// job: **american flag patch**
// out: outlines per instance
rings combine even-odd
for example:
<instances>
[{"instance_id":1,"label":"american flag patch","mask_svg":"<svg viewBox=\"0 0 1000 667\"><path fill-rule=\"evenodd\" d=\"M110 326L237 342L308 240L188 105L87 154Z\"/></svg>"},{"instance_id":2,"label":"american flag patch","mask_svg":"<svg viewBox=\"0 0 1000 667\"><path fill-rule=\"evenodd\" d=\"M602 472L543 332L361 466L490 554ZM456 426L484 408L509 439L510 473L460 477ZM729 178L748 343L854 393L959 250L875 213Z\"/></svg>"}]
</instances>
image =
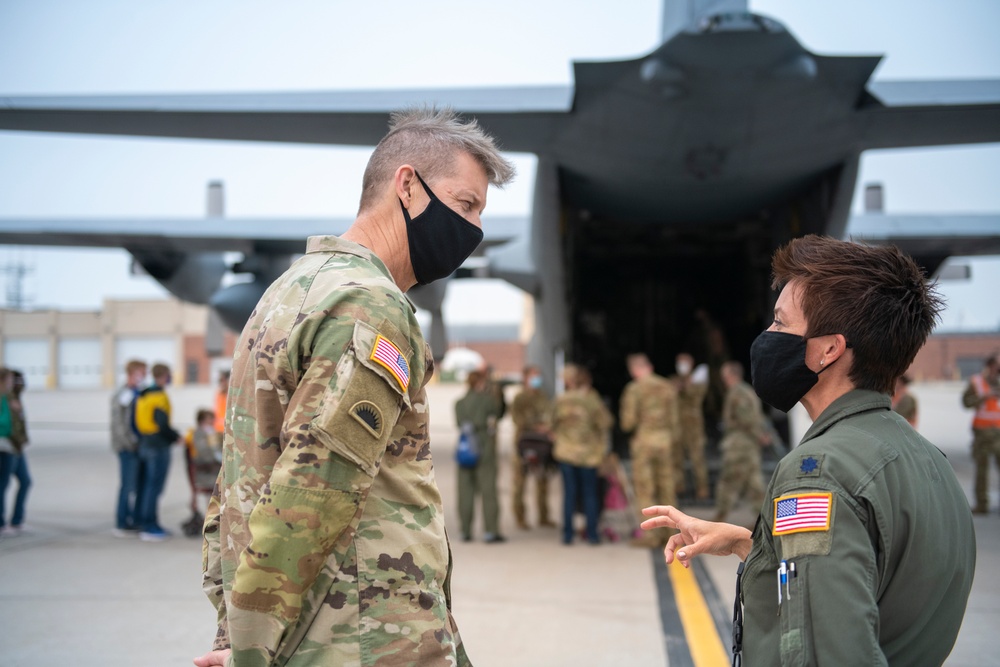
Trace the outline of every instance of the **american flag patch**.
<instances>
[{"instance_id":1,"label":"american flag patch","mask_svg":"<svg viewBox=\"0 0 1000 667\"><path fill-rule=\"evenodd\" d=\"M397 381L404 392L407 390L409 382L409 368L406 360L398 348L390 341L378 334L370 358L387 369Z\"/></svg>"},{"instance_id":2,"label":"american flag patch","mask_svg":"<svg viewBox=\"0 0 1000 667\"><path fill-rule=\"evenodd\" d=\"M775 499L774 521L772 535L781 535L812 531L827 531L830 527L832 504L832 493L813 492L784 496Z\"/></svg>"}]
</instances>

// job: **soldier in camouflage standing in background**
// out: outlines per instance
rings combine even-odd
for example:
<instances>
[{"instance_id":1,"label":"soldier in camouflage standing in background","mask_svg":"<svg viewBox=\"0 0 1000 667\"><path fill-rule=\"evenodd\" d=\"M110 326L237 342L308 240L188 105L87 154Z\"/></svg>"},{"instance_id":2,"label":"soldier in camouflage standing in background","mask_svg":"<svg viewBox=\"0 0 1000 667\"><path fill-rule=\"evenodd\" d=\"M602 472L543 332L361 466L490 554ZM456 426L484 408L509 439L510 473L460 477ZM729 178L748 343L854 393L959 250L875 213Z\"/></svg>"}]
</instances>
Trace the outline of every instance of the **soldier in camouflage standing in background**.
<instances>
[{"instance_id":1,"label":"soldier in camouflage standing in background","mask_svg":"<svg viewBox=\"0 0 1000 667\"><path fill-rule=\"evenodd\" d=\"M765 496L761 464L761 447L769 442L760 400L752 387L744 381L743 365L735 361L727 361L722 366L722 379L727 388L723 409L724 436L720 445L723 457L722 469L716 491L716 504L717 510L714 521L723 521L735 501L744 496L755 515L759 512Z\"/></svg>"},{"instance_id":2,"label":"soldier in camouflage standing in background","mask_svg":"<svg viewBox=\"0 0 1000 667\"><path fill-rule=\"evenodd\" d=\"M404 291L450 275L482 241L481 218L489 184L502 185L513 177L513 169L475 122L463 123L453 112L424 110L392 115L389 132L376 148L366 168L358 217L343 237L310 237L306 251L264 294L236 345L227 412L222 471L205 521L204 588L219 612L215 650L194 661L197 666L335 665L384 666L415 665L462 667L470 664L450 610L451 561L439 491L434 479L425 387L433 371L433 359Z\"/></svg>"},{"instance_id":3,"label":"soldier in camouflage standing in background","mask_svg":"<svg viewBox=\"0 0 1000 667\"><path fill-rule=\"evenodd\" d=\"M535 481L539 526L552 527L556 524L550 520L548 504L548 484L549 468L543 465L529 471L520 454L517 445L526 433L548 433L552 402L543 388L543 379L540 369L536 366L526 366L523 371L523 389L514 399L511 406L511 415L515 428L513 455L513 510L519 528L526 530L530 528L527 522L524 496L527 476L533 476Z\"/></svg>"},{"instance_id":4,"label":"soldier in camouflage standing in background","mask_svg":"<svg viewBox=\"0 0 1000 667\"><path fill-rule=\"evenodd\" d=\"M676 505L675 486L675 471L672 449L680 434L677 393L672 382L656 374L647 356L641 353L627 356L627 367L633 380L626 385L620 403L620 425L623 431L631 434L630 450L635 497L638 508L649 507L650 503L658 505ZM632 546L651 548L664 544L671 534L668 529L649 531L631 541Z\"/></svg>"},{"instance_id":5,"label":"soldier in camouflage standing in background","mask_svg":"<svg viewBox=\"0 0 1000 667\"><path fill-rule=\"evenodd\" d=\"M707 376L704 381L696 381L693 375L694 369L694 360L691 355L683 352L676 356L676 374L670 378L674 383L678 396L678 408L680 423L680 437L674 444L673 450L677 495L683 494L686 490L687 482L684 467L685 460L690 460L695 484L695 499L704 500L709 497L708 473L705 458L705 442L704 403L708 388Z\"/></svg>"}]
</instances>

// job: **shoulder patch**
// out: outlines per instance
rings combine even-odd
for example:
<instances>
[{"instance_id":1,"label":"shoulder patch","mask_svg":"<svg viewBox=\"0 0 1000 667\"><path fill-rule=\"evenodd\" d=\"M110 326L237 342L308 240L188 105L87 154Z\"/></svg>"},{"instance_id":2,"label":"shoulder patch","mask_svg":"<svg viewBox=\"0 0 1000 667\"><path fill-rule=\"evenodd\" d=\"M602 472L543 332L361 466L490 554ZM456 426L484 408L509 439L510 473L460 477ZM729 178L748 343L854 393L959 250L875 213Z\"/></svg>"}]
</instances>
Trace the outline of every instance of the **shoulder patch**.
<instances>
[{"instance_id":1,"label":"shoulder patch","mask_svg":"<svg viewBox=\"0 0 1000 667\"><path fill-rule=\"evenodd\" d=\"M357 421L376 438L381 438L383 430L384 422L381 409L373 402L366 400L361 400L354 404L350 409L350 415Z\"/></svg>"},{"instance_id":2,"label":"shoulder patch","mask_svg":"<svg viewBox=\"0 0 1000 667\"><path fill-rule=\"evenodd\" d=\"M820 475L823 457L823 454L817 455L809 455L801 457L800 464L797 470L797 476L802 477L806 476L817 477Z\"/></svg>"},{"instance_id":3,"label":"shoulder patch","mask_svg":"<svg viewBox=\"0 0 1000 667\"><path fill-rule=\"evenodd\" d=\"M774 520L772 524L772 535L778 536L796 533L818 531L829 531L831 526L832 505L833 505L832 493L826 492L809 492L782 496L774 499Z\"/></svg>"},{"instance_id":4,"label":"shoulder patch","mask_svg":"<svg viewBox=\"0 0 1000 667\"><path fill-rule=\"evenodd\" d=\"M378 335L372 349L369 359L374 361L388 370L398 382L403 392L407 392L410 376L409 367L405 358L397 346L383 336Z\"/></svg>"}]
</instances>

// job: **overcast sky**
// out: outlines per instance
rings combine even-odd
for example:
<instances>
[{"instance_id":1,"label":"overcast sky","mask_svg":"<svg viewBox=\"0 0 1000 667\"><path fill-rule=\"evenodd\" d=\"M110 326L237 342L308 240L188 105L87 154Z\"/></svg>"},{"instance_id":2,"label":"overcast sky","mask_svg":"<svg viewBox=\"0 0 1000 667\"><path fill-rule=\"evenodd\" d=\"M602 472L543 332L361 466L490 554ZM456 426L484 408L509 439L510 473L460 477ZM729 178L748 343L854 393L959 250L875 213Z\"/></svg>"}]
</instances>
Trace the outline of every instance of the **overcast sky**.
<instances>
[{"instance_id":1,"label":"overcast sky","mask_svg":"<svg viewBox=\"0 0 1000 667\"><path fill-rule=\"evenodd\" d=\"M301 2L207 1L3 0L0 4L0 96L24 94L314 90L571 83L571 60L635 58L659 44L660 1L616 2L509 0L502 2ZM0 217L47 216L202 216L207 180L225 180L229 216L350 216L355 212L362 171L370 149L0 132ZM876 79L1000 78L1000 3L993 0L756 0L750 8L779 20L810 50L825 55L886 54ZM889 212L1000 212L1000 145L868 153L863 157L855 210L866 182L884 182ZM98 308L103 298L164 294L150 279L129 277L124 251L38 250L0 246L0 266L21 261L33 268L24 286L35 307ZM972 283L943 285L950 304L944 328L1000 328L1000 307L988 288L1000 285L1000 259L974 261ZM451 321L511 321L521 317L520 293L506 285L458 282L450 286L445 316ZM514 155L521 175L505 192L491 192L486 213L529 214L534 165L532 156Z\"/></svg>"}]
</instances>

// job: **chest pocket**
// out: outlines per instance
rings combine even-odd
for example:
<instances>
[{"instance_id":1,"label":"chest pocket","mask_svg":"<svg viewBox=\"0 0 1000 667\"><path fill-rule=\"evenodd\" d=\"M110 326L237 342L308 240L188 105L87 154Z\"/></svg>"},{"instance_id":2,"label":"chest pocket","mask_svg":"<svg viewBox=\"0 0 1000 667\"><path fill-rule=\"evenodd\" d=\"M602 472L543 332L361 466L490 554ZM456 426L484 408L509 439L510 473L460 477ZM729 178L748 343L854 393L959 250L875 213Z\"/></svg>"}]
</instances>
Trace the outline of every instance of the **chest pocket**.
<instances>
[{"instance_id":1,"label":"chest pocket","mask_svg":"<svg viewBox=\"0 0 1000 667\"><path fill-rule=\"evenodd\" d=\"M391 438L402 411L411 407L407 391L410 379L409 368L412 351L406 340L394 325L384 319L377 329L364 322L356 322L351 344L336 368L336 381L331 383L324 396L322 406L311 426L312 433L334 452L356 463L373 476L380 458Z\"/></svg>"}]
</instances>

